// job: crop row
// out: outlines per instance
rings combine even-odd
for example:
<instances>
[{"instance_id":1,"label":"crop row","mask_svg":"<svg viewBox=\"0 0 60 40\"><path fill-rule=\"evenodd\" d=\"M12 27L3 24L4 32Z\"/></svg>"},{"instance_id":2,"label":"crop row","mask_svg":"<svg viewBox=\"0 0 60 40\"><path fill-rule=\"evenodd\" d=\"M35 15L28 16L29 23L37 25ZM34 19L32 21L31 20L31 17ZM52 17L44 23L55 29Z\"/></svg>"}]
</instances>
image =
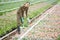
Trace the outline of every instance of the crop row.
<instances>
[{"instance_id":1,"label":"crop row","mask_svg":"<svg viewBox=\"0 0 60 40\"><path fill-rule=\"evenodd\" d=\"M8 33L17 27L17 23L16 25L17 21L16 23L16 17L14 20L12 16L12 18L8 16L6 18L0 19L0 36L2 36ZM37 11L34 11L29 14L29 18L33 18L38 15L44 12L44 10L46 10L50 7L52 6L50 4L48 5L36 10ZM24 25L27 26L27 22L25 18L25 20ZM14 15L15 17L17 16L15 15Z\"/></svg>"},{"instance_id":2,"label":"crop row","mask_svg":"<svg viewBox=\"0 0 60 40\"><path fill-rule=\"evenodd\" d=\"M3 16L3 18L0 18L0 37L1 37L12 31L12 30L14 30L15 28L17 28L16 15L12 15L10 16L9 15L7 16L5 15L5 16ZM33 12L30 12L30 14L29 14L29 18L34 18L36 16L44 12L45 10L49 9L52 6L52 4L48 4L48 5L41 8L33 11ZM25 22L24 25L26 26L27 25L27 22L26 21L24 21ZM26 19L25 19L26 20Z\"/></svg>"}]
</instances>

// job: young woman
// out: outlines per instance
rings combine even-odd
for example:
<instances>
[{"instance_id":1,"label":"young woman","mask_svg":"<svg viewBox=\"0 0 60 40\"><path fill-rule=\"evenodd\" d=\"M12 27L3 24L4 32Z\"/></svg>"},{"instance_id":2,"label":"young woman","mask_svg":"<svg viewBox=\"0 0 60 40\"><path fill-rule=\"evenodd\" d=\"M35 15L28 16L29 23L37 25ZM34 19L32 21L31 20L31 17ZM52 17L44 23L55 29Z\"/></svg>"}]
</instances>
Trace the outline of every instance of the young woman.
<instances>
[{"instance_id":1,"label":"young woman","mask_svg":"<svg viewBox=\"0 0 60 40\"><path fill-rule=\"evenodd\" d=\"M28 15L27 15L30 4L29 2L26 2L22 7L21 6L17 12L17 24L18 30L18 34L20 34L20 26L23 24L24 20L24 13L26 16L27 20L29 20L28 17Z\"/></svg>"}]
</instances>

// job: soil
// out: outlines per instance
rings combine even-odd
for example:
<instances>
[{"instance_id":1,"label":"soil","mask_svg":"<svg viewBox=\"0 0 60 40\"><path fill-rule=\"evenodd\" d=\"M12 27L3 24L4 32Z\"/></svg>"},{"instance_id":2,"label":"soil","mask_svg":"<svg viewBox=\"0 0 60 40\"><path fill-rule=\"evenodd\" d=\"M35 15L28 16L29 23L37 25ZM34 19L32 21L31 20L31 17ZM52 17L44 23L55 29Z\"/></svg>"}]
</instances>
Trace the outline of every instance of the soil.
<instances>
[{"instance_id":1,"label":"soil","mask_svg":"<svg viewBox=\"0 0 60 40\"><path fill-rule=\"evenodd\" d=\"M46 11L45 13L50 13L37 25L27 34L27 36L25 36L25 38L29 39L29 40L40 40L41 39L41 40L56 40L59 35L60 35L60 5L58 4L53 7L54 7ZM52 9L53 11L51 11ZM54 10L53 9L54 9ZM51 12L50 11L51 11Z\"/></svg>"},{"instance_id":2,"label":"soil","mask_svg":"<svg viewBox=\"0 0 60 40\"><path fill-rule=\"evenodd\" d=\"M28 39L26 40L41 40L39 39L44 40L55 40L58 36L59 34L60 36L60 24L59 26L60 22L59 19L60 21L60 5L56 4L58 5L56 5L50 9L45 12L45 13L49 13L48 16L47 16L37 25L24 37ZM47 5L47 3L40 3L38 4L37 4L33 6L31 6L29 11L32 11L40 8ZM30 27L26 27L28 28L21 28L21 32L20 36L24 34ZM13 40L17 37L19 37L19 34L16 34L13 36L10 36L13 38L9 40ZM16 13L16 11L18 10L16 10L9 13L12 15L17 14ZM38 20L37 18L36 21L35 20L32 24L32 25L29 26L31 26L35 23L36 23L37 20L38 21L40 18L39 16ZM52 11L50 10L55 9ZM7 15L9 15L8 13ZM38 7L37 8L37 6L38 6ZM50 11L51 11L51 12L50 13ZM12 13L13 13L14 14L12 14Z\"/></svg>"}]
</instances>

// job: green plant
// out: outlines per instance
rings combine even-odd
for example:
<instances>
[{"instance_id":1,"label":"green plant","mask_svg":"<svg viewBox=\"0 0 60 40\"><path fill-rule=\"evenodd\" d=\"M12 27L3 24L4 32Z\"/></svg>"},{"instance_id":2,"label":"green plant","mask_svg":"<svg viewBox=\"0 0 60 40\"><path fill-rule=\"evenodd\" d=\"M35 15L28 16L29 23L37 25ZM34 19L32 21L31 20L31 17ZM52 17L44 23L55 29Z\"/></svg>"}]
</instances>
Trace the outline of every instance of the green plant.
<instances>
[{"instance_id":1,"label":"green plant","mask_svg":"<svg viewBox=\"0 0 60 40\"><path fill-rule=\"evenodd\" d=\"M29 14L29 18L32 18L43 13L43 12L52 6L53 5L49 4L48 5L36 10L35 10Z\"/></svg>"},{"instance_id":2,"label":"green plant","mask_svg":"<svg viewBox=\"0 0 60 40\"><path fill-rule=\"evenodd\" d=\"M5 32L9 32L8 33L13 29L17 27L17 26L16 18L13 18L17 16L16 15L8 16L4 15L5 18L0 18L0 36L2 36L7 33ZM48 5L41 8L33 11L32 13L31 11L28 17L30 18L33 18L37 16L37 15L41 15L45 10L49 9L52 5L53 4L48 4ZM26 18L24 19L25 21L24 22L24 26L26 26L27 28L28 24L26 20ZM8 5L8 4L7 3L7 5ZM13 5L13 4L12 3L12 5ZM14 20L13 21L13 19L14 19Z\"/></svg>"},{"instance_id":3,"label":"green plant","mask_svg":"<svg viewBox=\"0 0 60 40\"><path fill-rule=\"evenodd\" d=\"M60 40L60 35L59 35L56 40Z\"/></svg>"}]
</instances>

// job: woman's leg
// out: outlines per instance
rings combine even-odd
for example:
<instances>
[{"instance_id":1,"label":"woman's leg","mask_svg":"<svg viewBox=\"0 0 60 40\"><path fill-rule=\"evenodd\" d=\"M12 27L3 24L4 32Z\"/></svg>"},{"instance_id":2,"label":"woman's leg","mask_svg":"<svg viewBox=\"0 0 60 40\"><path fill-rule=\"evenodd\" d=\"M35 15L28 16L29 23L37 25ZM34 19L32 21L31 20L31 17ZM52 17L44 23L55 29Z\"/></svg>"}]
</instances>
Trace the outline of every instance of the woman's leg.
<instances>
[{"instance_id":1,"label":"woman's leg","mask_svg":"<svg viewBox=\"0 0 60 40\"><path fill-rule=\"evenodd\" d=\"M20 33L20 26L16 26L19 27L17 29L19 35Z\"/></svg>"}]
</instances>

